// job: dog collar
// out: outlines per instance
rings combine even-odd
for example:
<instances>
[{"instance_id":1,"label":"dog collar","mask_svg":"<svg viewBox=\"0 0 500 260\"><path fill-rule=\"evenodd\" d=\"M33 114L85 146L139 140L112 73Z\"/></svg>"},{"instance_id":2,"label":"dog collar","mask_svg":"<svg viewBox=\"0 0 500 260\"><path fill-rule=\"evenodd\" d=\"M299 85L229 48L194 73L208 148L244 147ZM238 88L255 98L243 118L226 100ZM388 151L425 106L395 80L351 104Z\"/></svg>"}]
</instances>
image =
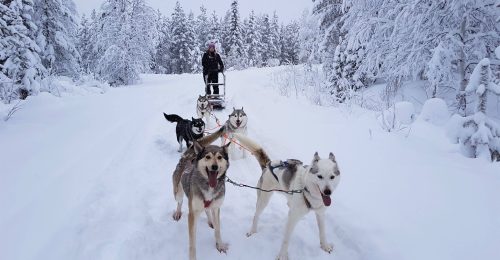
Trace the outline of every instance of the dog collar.
<instances>
[{"instance_id":1,"label":"dog collar","mask_svg":"<svg viewBox=\"0 0 500 260\"><path fill-rule=\"evenodd\" d=\"M210 206L212 202L212 200L206 201L208 200L204 200L204 208L206 208L210 207Z\"/></svg>"}]
</instances>

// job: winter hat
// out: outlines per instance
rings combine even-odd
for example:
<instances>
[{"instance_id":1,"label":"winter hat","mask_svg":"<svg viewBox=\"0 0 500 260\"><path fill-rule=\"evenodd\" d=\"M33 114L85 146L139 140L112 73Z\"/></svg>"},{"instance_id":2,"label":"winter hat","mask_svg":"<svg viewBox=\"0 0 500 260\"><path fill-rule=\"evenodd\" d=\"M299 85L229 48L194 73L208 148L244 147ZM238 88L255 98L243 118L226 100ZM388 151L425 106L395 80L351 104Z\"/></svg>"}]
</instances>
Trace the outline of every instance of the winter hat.
<instances>
[{"instance_id":1,"label":"winter hat","mask_svg":"<svg viewBox=\"0 0 500 260\"><path fill-rule=\"evenodd\" d=\"M209 49L212 48L216 49L215 48L215 43L209 43L208 46Z\"/></svg>"}]
</instances>

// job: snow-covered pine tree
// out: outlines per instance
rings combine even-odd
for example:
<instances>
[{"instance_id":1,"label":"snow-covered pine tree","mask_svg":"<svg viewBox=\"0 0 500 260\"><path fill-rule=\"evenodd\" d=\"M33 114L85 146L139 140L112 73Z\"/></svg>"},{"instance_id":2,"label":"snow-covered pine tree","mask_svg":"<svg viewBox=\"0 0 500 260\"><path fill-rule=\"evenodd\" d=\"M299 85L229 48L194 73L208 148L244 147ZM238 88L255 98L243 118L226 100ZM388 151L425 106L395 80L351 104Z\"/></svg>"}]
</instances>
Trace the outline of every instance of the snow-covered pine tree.
<instances>
[{"instance_id":1,"label":"snow-covered pine tree","mask_svg":"<svg viewBox=\"0 0 500 260\"><path fill-rule=\"evenodd\" d=\"M162 33L163 27L162 29L164 17L160 10L156 10L154 16L154 20L153 41L151 45L152 46L154 46L151 50L150 56L151 58L150 68L153 73L159 73L159 70L157 60L157 47L159 46L160 42L162 39Z\"/></svg>"},{"instance_id":2,"label":"snow-covered pine tree","mask_svg":"<svg viewBox=\"0 0 500 260\"><path fill-rule=\"evenodd\" d=\"M126 85L135 83L139 78L140 69L132 61L133 57L129 54L128 36L130 33L130 16L129 18L130 2L127 0L107 0L102 4L98 28L102 28L101 29L97 44L100 51L97 69L97 73L100 78L106 81L113 86Z\"/></svg>"},{"instance_id":3,"label":"snow-covered pine tree","mask_svg":"<svg viewBox=\"0 0 500 260\"><path fill-rule=\"evenodd\" d=\"M271 27L268 14L264 14L260 17L259 22L259 28L261 32L261 39L262 47L260 51L261 52L262 62L263 66L268 66L268 61L272 58L271 53L274 51L271 51L277 47L273 45Z\"/></svg>"},{"instance_id":4,"label":"snow-covered pine tree","mask_svg":"<svg viewBox=\"0 0 500 260\"><path fill-rule=\"evenodd\" d=\"M45 74L45 69L42 64L39 54L41 50L34 40L37 28L32 19L34 3L30 0L13 0L0 2L0 100L8 103L14 99L20 98L25 99L28 95L35 94L39 91L39 84L40 78Z\"/></svg>"},{"instance_id":5,"label":"snow-covered pine tree","mask_svg":"<svg viewBox=\"0 0 500 260\"><path fill-rule=\"evenodd\" d=\"M51 75L61 75L73 77L77 77L79 73L79 63L80 55L76 47L76 40L78 25L78 15L73 0L62 1L58 0L36 0L34 3L34 21L38 28L37 42L42 49L42 62Z\"/></svg>"},{"instance_id":6,"label":"snow-covered pine tree","mask_svg":"<svg viewBox=\"0 0 500 260\"><path fill-rule=\"evenodd\" d=\"M289 24L281 27L280 34L280 64L298 64L299 60L299 49L300 51L299 43L297 40L299 36L299 26L296 22L292 22Z\"/></svg>"},{"instance_id":7,"label":"snow-covered pine tree","mask_svg":"<svg viewBox=\"0 0 500 260\"><path fill-rule=\"evenodd\" d=\"M299 63L318 64L321 60L321 56L319 52L319 39L321 36L319 22L319 16L315 15L311 15L309 11L305 10L302 15L300 22L300 26L298 39L299 45Z\"/></svg>"},{"instance_id":8,"label":"snow-covered pine tree","mask_svg":"<svg viewBox=\"0 0 500 260\"><path fill-rule=\"evenodd\" d=\"M431 58L426 67L425 74L429 83L430 97L435 98L444 91L444 88L452 88L455 83L453 79L453 66L451 61L450 52L448 49L444 48L442 43L439 43L437 47L432 50L433 53Z\"/></svg>"},{"instance_id":9,"label":"snow-covered pine tree","mask_svg":"<svg viewBox=\"0 0 500 260\"><path fill-rule=\"evenodd\" d=\"M100 29L97 43L97 47L99 51L98 76L113 85L126 85L135 83L139 78L140 72L148 72L151 60L152 46L153 40L151 36L155 34L150 30L154 29L154 11L145 4L145 0L106 0L102 5L98 28Z\"/></svg>"},{"instance_id":10,"label":"snow-covered pine tree","mask_svg":"<svg viewBox=\"0 0 500 260\"><path fill-rule=\"evenodd\" d=\"M172 71L179 74L191 72L194 66L193 61L194 50L198 48L196 44L194 39L196 36L193 32L188 23L188 19L184 11L179 2L177 2L173 13L171 22L172 30L172 57Z\"/></svg>"},{"instance_id":11,"label":"snow-covered pine tree","mask_svg":"<svg viewBox=\"0 0 500 260\"><path fill-rule=\"evenodd\" d=\"M151 63L153 59L152 55L154 54L157 43L157 35L156 24L157 18L154 9L147 5L146 0L131 0L131 5L129 13L130 24L129 43L128 41L129 52L141 73L146 73L151 72Z\"/></svg>"},{"instance_id":12,"label":"snow-covered pine tree","mask_svg":"<svg viewBox=\"0 0 500 260\"><path fill-rule=\"evenodd\" d=\"M189 56L189 65L190 67L189 72L201 72L201 62L202 52L199 46L201 46L198 36L199 36L196 31L196 23L194 15L191 11L188 17L187 24L186 41L189 45L190 49Z\"/></svg>"},{"instance_id":13,"label":"snow-covered pine tree","mask_svg":"<svg viewBox=\"0 0 500 260\"><path fill-rule=\"evenodd\" d=\"M210 32L211 27L211 23L209 20L207 13L207 9L202 5L200 8L200 13L197 17L196 20L196 30L197 38L199 46L199 51L203 53L206 49L208 42L209 42L215 38Z\"/></svg>"},{"instance_id":14,"label":"snow-covered pine tree","mask_svg":"<svg viewBox=\"0 0 500 260\"><path fill-rule=\"evenodd\" d=\"M246 63L246 55L245 50L243 44L239 12L238 8L238 4L237 0L234 0L231 5L229 24L227 35L227 40L225 43L225 47L227 58L227 67L243 68Z\"/></svg>"},{"instance_id":15,"label":"snow-covered pine tree","mask_svg":"<svg viewBox=\"0 0 500 260\"><path fill-rule=\"evenodd\" d=\"M253 10L250 13L248 20L248 23L246 27L245 38L245 43L248 61L248 66L261 66L262 62L261 50L262 48L260 31L258 30L258 26L256 17Z\"/></svg>"},{"instance_id":16,"label":"snow-covered pine tree","mask_svg":"<svg viewBox=\"0 0 500 260\"><path fill-rule=\"evenodd\" d=\"M223 53L222 41L223 29L221 25L220 19L217 15L215 11L214 11L211 16L209 22L208 41L216 43L217 50L219 53ZM203 51L205 51L207 47L207 43L205 41L205 47L204 45Z\"/></svg>"},{"instance_id":17,"label":"snow-covered pine tree","mask_svg":"<svg viewBox=\"0 0 500 260\"><path fill-rule=\"evenodd\" d=\"M94 44L92 41L92 21L87 19L84 13L81 19L79 30L78 28L77 44L76 46L80 54L81 59L80 60L80 67L83 73L90 74L92 73L95 61Z\"/></svg>"},{"instance_id":18,"label":"snow-covered pine tree","mask_svg":"<svg viewBox=\"0 0 500 260\"><path fill-rule=\"evenodd\" d=\"M475 68L470 78L469 83L465 90L466 92L475 93L477 96L477 105L475 114L467 117L462 117L455 115L449 126L448 132L453 140L460 142L463 152L466 156L476 158L480 157L497 161L500 161L500 126L486 115L486 106L489 93L500 96L500 86L494 83L490 66L490 60L484 57Z\"/></svg>"},{"instance_id":19,"label":"snow-covered pine tree","mask_svg":"<svg viewBox=\"0 0 500 260\"><path fill-rule=\"evenodd\" d=\"M230 40L230 36L231 16L231 11L229 10L225 13L224 17L221 17L219 24L220 25L221 35L220 43L222 47L222 49L218 51L220 52L218 53L225 57L230 50L230 47L228 43Z\"/></svg>"},{"instance_id":20,"label":"snow-covered pine tree","mask_svg":"<svg viewBox=\"0 0 500 260\"><path fill-rule=\"evenodd\" d=\"M161 21L160 32L159 31L160 36L160 40L158 45L156 46L155 59L154 59L156 64L154 73L162 73L169 74L173 72L171 67L172 63L172 51L171 53L172 47L171 26L171 22L168 17L164 17Z\"/></svg>"},{"instance_id":21,"label":"snow-covered pine tree","mask_svg":"<svg viewBox=\"0 0 500 260\"><path fill-rule=\"evenodd\" d=\"M278 16L276 12L277 11L274 11L273 16L270 22L270 31L271 35L270 36L270 40L271 44L268 47L269 54L270 58L275 59L279 59L280 53L280 45L281 47L280 38L280 28Z\"/></svg>"}]
</instances>

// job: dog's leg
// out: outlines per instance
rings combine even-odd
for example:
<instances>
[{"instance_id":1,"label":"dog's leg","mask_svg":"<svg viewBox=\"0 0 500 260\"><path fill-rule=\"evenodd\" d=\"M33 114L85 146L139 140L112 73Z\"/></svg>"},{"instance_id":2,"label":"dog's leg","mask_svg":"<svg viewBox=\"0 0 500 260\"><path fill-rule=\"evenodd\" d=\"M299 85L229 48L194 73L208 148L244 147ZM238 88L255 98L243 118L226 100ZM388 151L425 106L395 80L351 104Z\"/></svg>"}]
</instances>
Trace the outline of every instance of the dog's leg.
<instances>
[{"instance_id":1,"label":"dog's leg","mask_svg":"<svg viewBox=\"0 0 500 260\"><path fill-rule=\"evenodd\" d=\"M197 210L192 207L192 202L190 199L189 204L188 224L189 236L189 259L192 260L196 260L196 232L197 220L199 215L201 211Z\"/></svg>"},{"instance_id":2,"label":"dog's leg","mask_svg":"<svg viewBox=\"0 0 500 260\"><path fill-rule=\"evenodd\" d=\"M210 228L214 228L213 216L212 212L213 214L212 210L207 209L205 210L207 217L207 221Z\"/></svg>"},{"instance_id":3,"label":"dog's leg","mask_svg":"<svg viewBox=\"0 0 500 260\"><path fill-rule=\"evenodd\" d=\"M247 236L248 237L258 232L257 231L257 230L259 218L263 211L265 209L269 202L273 192L269 192L257 191L257 198L256 209L252 224L251 230L246 234ZM261 188L266 189L271 189L270 185L266 185L263 182L264 177L261 177L261 179L258 186Z\"/></svg>"},{"instance_id":4,"label":"dog's leg","mask_svg":"<svg viewBox=\"0 0 500 260\"><path fill-rule=\"evenodd\" d=\"M216 246L217 250L221 253L226 253L228 249L228 244L223 242L222 243L220 228L220 208L217 208L212 210L214 214L214 226L215 232Z\"/></svg>"},{"instance_id":5,"label":"dog's leg","mask_svg":"<svg viewBox=\"0 0 500 260\"><path fill-rule=\"evenodd\" d=\"M283 242L281 247L280 252L277 258L279 260L287 260L288 258L288 247L290 238L297 223L303 216L307 214L308 210L309 209L305 206L295 206L289 210L286 228Z\"/></svg>"},{"instance_id":6,"label":"dog's leg","mask_svg":"<svg viewBox=\"0 0 500 260\"><path fill-rule=\"evenodd\" d=\"M325 251L329 253L331 253L333 250L333 244L328 243L326 239L325 230L325 215L324 210L320 210L322 211L316 211L316 217L319 231L320 241L321 248Z\"/></svg>"},{"instance_id":7,"label":"dog's leg","mask_svg":"<svg viewBox=\"0 0 500 260\"><path fill-rule=\"evenodd\" d=\"M177 202L177 208L175 212L173 214L173 219L176 221L180 220L180 219L182 215L182 211L183 195L184 197L182 186L179 182L179 186L181 187L178 187L177 192L175 195L175 198Z\"/></svg>"}]
</instances>

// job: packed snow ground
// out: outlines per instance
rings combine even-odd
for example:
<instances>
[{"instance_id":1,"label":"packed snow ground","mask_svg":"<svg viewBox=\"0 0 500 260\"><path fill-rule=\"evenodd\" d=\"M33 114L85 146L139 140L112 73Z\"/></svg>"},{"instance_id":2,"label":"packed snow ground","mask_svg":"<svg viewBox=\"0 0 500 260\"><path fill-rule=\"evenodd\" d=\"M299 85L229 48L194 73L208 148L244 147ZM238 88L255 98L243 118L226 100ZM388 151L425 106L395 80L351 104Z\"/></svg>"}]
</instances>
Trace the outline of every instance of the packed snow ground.
<instances>
[{"instance_id":1,"label":"packed snow ground","mask_svg":"<svg viewBox=\"0 0 500 260\"><path fill-rule=\"evenodd\" d=\"M171 215L175 207L171 184L171 174L179 158L175 136L175 125L165 121L161 112L176 113L187 118L195 115L195 100L203 89L201 75L144 75L142 83L136 86L113 89L105 93L58 98L47 94L31 97L9 122L0 122L0 259L188 259L188 236L186 214L178 223L172 220ZM500 188L500 166L480 159L467 159L460 154L458 146L450 144L443 128L418 119L409 129L394 133L382 132L373 112L360 109L347 110L312 105L306 99L281 97L270 85L270 74L273 68L228 72L228 109L216 114L224 120L233 106L243 107L249 116L249 135L263 146L274 159L298 158L309 164L315 150L325 157L331 151L335 153L343 176L338 189L334 192L332 205L327 211L327 238L336 245L332 256L320 250L316 220L312 213L299 223L292 237L289 253L292 259L500 259ZM256 200L256 191L228 185L221 215L223 240L230 243L228 255L219 254L215 248L212 229L202 223L198 226L197 248L200 259L273 259L278 253L286 220L287 208L284 197L276 193L261 219L259 233L249 238L245 236L250 226ZM232 161L228 174L234 180L253 185L257 183L260 171L255 158L250 157Z\"/></svg>"}]
</instances>

